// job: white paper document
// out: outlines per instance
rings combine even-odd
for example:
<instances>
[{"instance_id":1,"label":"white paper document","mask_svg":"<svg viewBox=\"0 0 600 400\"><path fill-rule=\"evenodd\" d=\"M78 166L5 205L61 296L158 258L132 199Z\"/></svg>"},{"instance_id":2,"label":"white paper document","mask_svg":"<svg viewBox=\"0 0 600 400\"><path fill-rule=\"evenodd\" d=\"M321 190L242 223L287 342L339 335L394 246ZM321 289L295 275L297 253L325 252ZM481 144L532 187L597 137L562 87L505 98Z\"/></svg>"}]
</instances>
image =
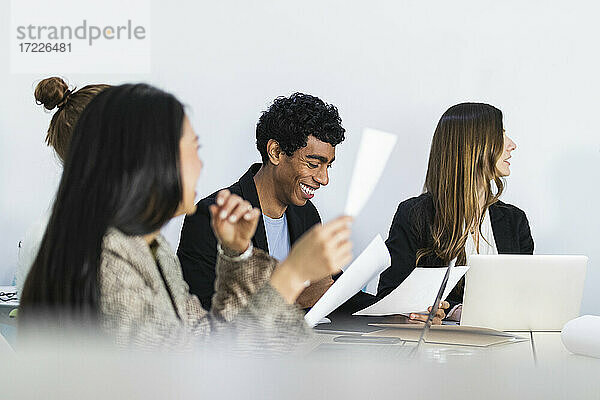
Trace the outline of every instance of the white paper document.
<instances>
[{"instance_id":1,"label":"white paper document","mask_svg":"<svg viewBox=\"0 0 600 400\"><path fill-rule=\"evenodd\" d=\"M363 132L354 168L347 199L344 214L354 217L358 215L367 202L373 191L385 167L393 149L397 141L397 136L395 135L374 129L366 128Z\"/></svg>"},{"instance_id":2,"label":"white paper document","mask_svg":"<svg viewBox=\"0 0 600 400\"><path fill-rule=\"evenodd\" d=\"M354 261L325 293L305 316L305 320L309 326L313 327L323 318L345 302L360 290L366 283L391 265L391 259L387 248L381 236L377 235L366 248Z\"/></svg>"},{"instance_id":3,"label":"white paper document","mask_svg":"<svg viewBox=\"0 0 600 400\"><path fill-rule=\"evenodd\" d=\"M364 309L353 314L354 315L373 315L377 316L397 314L422 313L426 313L428 307L432 306L440 287L448 267L432 268L415 268L411 274L394 290L389 294L378 302ZM444 300L468 270L469 266L458 266L452 268L446 288L442 298Z\"/></svg>"},{"instance_id":4,"label":"white paper document","mask_svg":"<svg viewBox=\"0 0 600 400\"><path fill-rule=\"evenodd\" d=\"M374 296L378 295L377 294L378 287L379 283L380 275L378 275L368 282L364 289L365 292Z\"/></svg>"}]
</instances>

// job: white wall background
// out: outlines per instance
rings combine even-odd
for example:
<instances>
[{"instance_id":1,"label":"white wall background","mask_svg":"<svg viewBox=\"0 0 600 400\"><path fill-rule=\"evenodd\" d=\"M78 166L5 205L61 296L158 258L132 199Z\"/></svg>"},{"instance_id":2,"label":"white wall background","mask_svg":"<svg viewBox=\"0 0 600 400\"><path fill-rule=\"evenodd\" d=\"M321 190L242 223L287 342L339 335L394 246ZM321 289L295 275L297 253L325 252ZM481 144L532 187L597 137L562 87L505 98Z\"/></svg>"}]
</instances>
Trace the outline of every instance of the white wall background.
<instances>
[{"instance_id":1,"label":"white wall background","mask_svg":"<svg viewBox=\"0 0 600 400\"><path fill-rule=\"evenodd\" d=\"M148 75L68 75L69 82L80 87L89 83L150 82L175 93L189 108L190 118L204 145L205 169L199 185L202 196L237 179L258 156L254 146L254 128L259 115L276 96L298 91L310 93L338 106L348 135L340 147L329 187L319 191L315 201L325 221L342 211L361 128L368 126L396 133L401 138L369 205L355 223L354 239L357 253L379 232L385 237L398 202L421 193L430 140L439 117L450 105L464 101L485 101L504 110L506 131L519 145L512 159L512 173L503 199L526 210L539 254L586 254L590 259L582 312L600 314L600 305L595 294L600 288L600 252L598 245L600 220L595 204L599 194L600 136L598 130L599 57L597 16L600 7L594 2L504 1L311 1L295 2L274 0L255 2L152 2L152 73ZM62 71L50 70L43 74L10 74L8 66L9 2L1 2L0 13L1 94L0 109L0 284L11 283L17 261L17 244L29 226L50 206L61 172L59 164L43 142L51 115L34 104L33 90L38 80ZM175 246L181 219L164 229Z\"/></svg>"}]
</instances>

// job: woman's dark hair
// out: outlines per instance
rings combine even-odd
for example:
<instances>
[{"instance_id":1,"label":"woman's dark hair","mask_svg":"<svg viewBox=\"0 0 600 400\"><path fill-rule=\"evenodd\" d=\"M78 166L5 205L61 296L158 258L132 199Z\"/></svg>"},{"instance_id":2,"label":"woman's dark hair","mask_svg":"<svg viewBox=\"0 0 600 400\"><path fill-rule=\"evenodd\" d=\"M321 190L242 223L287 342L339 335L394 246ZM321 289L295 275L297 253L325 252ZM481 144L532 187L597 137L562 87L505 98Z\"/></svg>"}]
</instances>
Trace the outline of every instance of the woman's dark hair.
<instances>
[{"instance_id":1,"label":"woman's dark hair","mask_svg":"<svg viewBox=\"0 0 600 400\"><path fill-rule=\"evenodd\" d=\"M46 110L50 110L57 109L52 118L47 132L46 141L47 145L53 147L61 162L64 164L74 130L78 119L85 108L96 95L110 86L105 84L98 84L88 85L78 90L74 88L70 89L66 82L61 77L52 77L41 80L37 85L34 92L37 105L43 105Z\"/></svg>"},{"instance_id":2,"label":"woman's dark hair","mask_svg":"<svg viewBox=\"0 0 600 400\"><path fill-rule=\"evenodd\" d=\"M270 139L277 141L282 151L288 156L292 156L296 150L306 146L309 135L313 136L319 140L335 146L345 139L345 130L341 124L341 119L335 106L324 102L315 96L299 93L295 93L288 97L278 97L267 111L263 112L257 124L256 131L256 144L264 164L268 161L267 144Z\"/></svg>"},{"instance_id":3,"label":"woman's dark hair","mask_svg":"<svg viewBox=\"0 0 600 400\"><path fill-rule=\"evenodd\" d=\"M98 273L103 237L109 227L114 227L129 235L142 235L157 231L174 215L182 197L179 161L179 144L184 116L184 106L172 95L145 84L127 84L106 89L97 95L88 105L77 122L50 219L37 256L28 275L21 299L20 320L39 316L95 320L98 314L99 300Z\"/></svg>"}]
</instances>

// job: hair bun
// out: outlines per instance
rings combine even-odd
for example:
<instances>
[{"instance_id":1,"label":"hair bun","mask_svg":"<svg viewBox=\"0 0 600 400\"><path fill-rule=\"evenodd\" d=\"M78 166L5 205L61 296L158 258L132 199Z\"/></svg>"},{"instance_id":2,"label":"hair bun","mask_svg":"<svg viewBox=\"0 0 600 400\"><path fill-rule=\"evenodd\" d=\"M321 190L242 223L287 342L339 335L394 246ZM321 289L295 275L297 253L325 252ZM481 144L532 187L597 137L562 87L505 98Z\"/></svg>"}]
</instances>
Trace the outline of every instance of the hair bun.
<instances>
[{"instance_id":1,"label":"hair bun","mask_svg":"<svg viewBox=\"0 0 600 400\"><path fill-rule=\"evenodd\" d=\"M62 104L60 104L70 92L69 92L67 83L61 77L52 77L41 80L37 85L34 92L35 99L37 104L42 105L49 111Z\"/></svg>"}]
</instances>

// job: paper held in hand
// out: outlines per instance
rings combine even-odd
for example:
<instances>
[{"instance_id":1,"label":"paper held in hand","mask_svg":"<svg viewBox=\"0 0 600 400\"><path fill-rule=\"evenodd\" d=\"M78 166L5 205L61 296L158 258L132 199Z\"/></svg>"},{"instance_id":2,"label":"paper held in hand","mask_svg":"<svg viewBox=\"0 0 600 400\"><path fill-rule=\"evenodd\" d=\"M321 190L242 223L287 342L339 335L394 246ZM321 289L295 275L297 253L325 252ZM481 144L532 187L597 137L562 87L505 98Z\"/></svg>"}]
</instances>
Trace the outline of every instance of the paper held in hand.
<instances>
[{"instance_id":1,"label":"paper held in hand","mask_svg":"<svg viewBox=\"0 0 600 400\"><path fill-rule=\"evenodd\" d=\"M356 217L366 204L379 180L394 147L397 141L397 136L389 133L369 128L365 128L363 131L360 144L355 163L345 208L344 214L349 216Z\"/></svg>"},{"instance_id":2,"label":"paper held in hand","mask_svg":"<svg viewBox=\"0 0 600 400\"><path fill-rule=\"evenodd\" d=\"M378 302L364 309L353 314L354 315L364 315L379 316L397 314L422 313L427 313L427 308L430 307L435 299L447 269L446 267L439 267L423 268L419 267L414 269L412 273L395 289L389 294ZM469 266L458 266L452 268L448 282L442 298L444 300L468 270Z\"/></svg>"},{"instance_id":3,"label":"paper held in hand","mask_svg":"<svg viewBox=\"0 0 600 400\"><path fill-rule=\"evenodd\" d=\"M387 248L381 236L377 235L367 247L344 272L311 309L305 316L305 320L309 326L313 327L324 317L332 312L360 290L366 283L391 265L391 259Z\"/></svg>"}]
</instances>

